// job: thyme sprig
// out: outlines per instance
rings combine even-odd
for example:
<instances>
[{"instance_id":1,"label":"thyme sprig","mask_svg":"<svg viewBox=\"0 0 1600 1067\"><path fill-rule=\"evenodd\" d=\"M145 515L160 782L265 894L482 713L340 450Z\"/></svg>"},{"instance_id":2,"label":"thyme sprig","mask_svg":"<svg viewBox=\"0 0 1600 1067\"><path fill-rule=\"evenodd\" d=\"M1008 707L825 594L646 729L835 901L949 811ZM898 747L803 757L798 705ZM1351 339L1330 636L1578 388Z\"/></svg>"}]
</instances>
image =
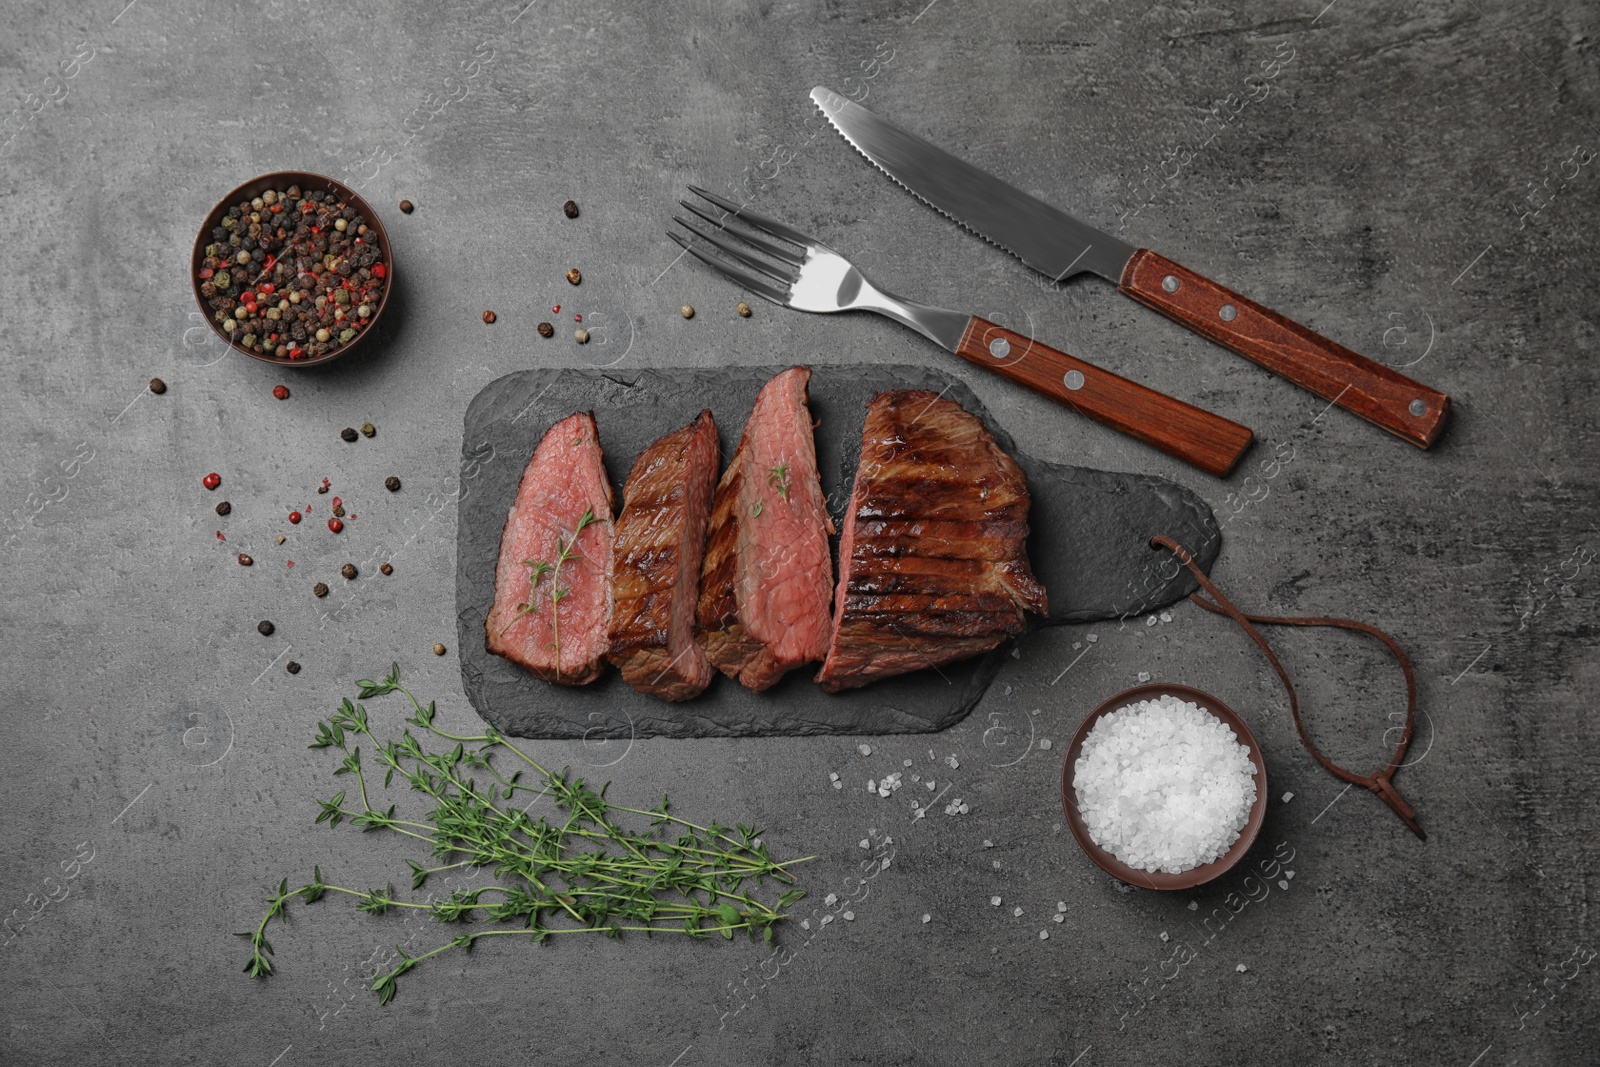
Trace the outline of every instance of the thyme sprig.
<instances>
[{"instance_id":1,"label":"thyme sprig","mask_svg":"<svg viewBox=\"0 0 1600 1067\"><path fill-rule=\"evenodd\" d=\"M560 677L559 603L570 593L570 589L559 586L560 569L576 552L576 542L584 529L597 520L591 507L585 511L580 517L570 538L557 537L557 552L554 562L539 560L524 560L523 564L531 568L529 601L519 605L516 613L500 632L501 637L518 621L529 613L537 613L538 586L547 574L551 579L546 594L552 609L551 620L552 642L546 646L555 650L556 678Z\"/></svg>"},{"instance_id":2,"label":"thyme sprig","mask_svg":"<svg viewBox=\"0 0 1600 1067\"><path fill-rule=\"evenodd\" d=\"M490 726L480 735L455 735L436 726L436 703L423 704L400 683L397 663L382 681L359 680L359 701L397 692L408 700L413 714L404 722L454 747L430 752L408 727L397 739L380 741L364 705L345 699L328 719L319 721L311 749L334 749L343 754L333 775L354 775L357 798L344 789L320 804L315 822L336 826L345 821L367 832L387 831L431 846L432 866L407 857L413 891L422 889L431 875L458 868L488 868L496 883L417 901L400 899L393 885L368 890L329 884L316 866L311 881L292 890L286 877L266 896L267 911L253 931L238 933L252 948L243 973L261 979L273 973L273 948L265 935L272 920L287 921L288 905L296 896L309 905L329 894L354 897L358 910L379 916L397 908L425 911L437 922L468 925L481 918L503 926L465 931L415 957L397 945L398 964L371 979L381 1004L394 998L399 978L419 963L456 947L468 952L480 937L523 936L537 943L556 935L594 933L616 939L629 932L681 934L701 940L714 933L730 939L739 931L771 942L784 910L803 897L788 867L815 857L778 862L772 858L758 828L742 824L697 824L672 813L669 799L644 810L608 800L609 783L595 790L564 767L559 773L548 770ZM388 790L397 775L434 805L421 820L399 817L394 804L374 805L362 748L364 742L382 772L382 790ZM502 748L526 765L505 777L492 761ZM770 906L756 897L766 878L789 887ZM541 797L551 798L556 815L532 818L527 809ZM629 830L618 821L618 813L649 818L648 831ZM526 806L509 806L520 793L531 798Z\"/></svg>"},{"instance_id":3,"label":"thyme sprig","mask_svg":"<svg viewBox=\"0 0 1600 1067\"><path fill-rule=\"evenodd\" d=\"M790 465L786 463L780 463L769 469L768 474L768 482L769 486L776 488L785 502L788 502L790 485L789 477Z\"/></svg>"}]
</instances>

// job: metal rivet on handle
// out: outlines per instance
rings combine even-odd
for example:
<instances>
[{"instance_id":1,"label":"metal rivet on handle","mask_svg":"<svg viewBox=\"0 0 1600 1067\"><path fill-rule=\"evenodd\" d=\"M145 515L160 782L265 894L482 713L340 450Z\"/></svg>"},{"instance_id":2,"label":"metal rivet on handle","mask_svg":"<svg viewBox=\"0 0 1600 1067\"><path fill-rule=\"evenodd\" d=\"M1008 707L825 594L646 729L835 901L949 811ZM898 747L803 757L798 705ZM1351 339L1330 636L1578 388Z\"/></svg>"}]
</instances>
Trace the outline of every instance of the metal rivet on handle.
<instances>
[{"instance_id":1,"label":"metal rivet on handle","mask_svg":"<svg viewBox=\"0 0 1600 1067\"><path fill-rule=\"evenodd\" d=\"M1237 310L1232 304L1227 304L1222 306L1219 312L1220 318L1225 321L1231 321L1235 319L1237 315Z\"/></svg>"},{"instance_id":2,"label":"metal rivet on handle","mask_svg":"<svg viewBox=\"0 0 1600 1067\"><path fill-rule=\"evenodd\" d=\"M1419 398L1411 401L1409 407L1410 414L1416 417L1420 417L1427 414L1428 408L1426 402Z\"/></svg>"},{"instance_id":3,"label":"metal rivet on handle","mask_svg":"<svg viewBox=\"0 0 1600 1067\"><path fill-rule=\"evenodd\" d=\"M1063 378L1064 383L1067 389L1075 391L1081 389L1085 383L1084 375L1079 371L1074 369L1068 371Z\"/></svg>"},{"instance_id":4,"label":"metal rivet on handle","mask_svg":"<svg viewBox=\"0 0 1600 1067\"><path fill-rule=\"evenodd\" d=\"M1010 352L1010 346L1007 340L1003 337L996 337L989 343L989 352L994 358L1001 359L1005 358Z\"/></svg>"},{"instance_id":5,"label":"metal rivet on handle","mask_svg":"<svg viewBox=\"0 0 1600 1067\"><path fill-rule=\"evenodd\" d=\"M1178 290L1180 286L1180 280L1175 276L1170 274L1165 276L1162 282L1162 286L1165 291L1170 293Z\"/></svg>"}]
</instances>

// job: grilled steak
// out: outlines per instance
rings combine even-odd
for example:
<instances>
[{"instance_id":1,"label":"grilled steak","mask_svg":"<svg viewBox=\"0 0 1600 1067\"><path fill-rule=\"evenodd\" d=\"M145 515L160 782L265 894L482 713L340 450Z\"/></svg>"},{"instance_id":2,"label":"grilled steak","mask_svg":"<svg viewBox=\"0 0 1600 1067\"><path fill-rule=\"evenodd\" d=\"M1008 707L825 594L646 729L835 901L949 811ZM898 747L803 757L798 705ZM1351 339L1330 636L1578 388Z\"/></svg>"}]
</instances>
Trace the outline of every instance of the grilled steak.
<instances>
[{"instance_id":1,"label":"grilled steak","mask_svg":"<svg viewBox=\"0 0 1600 1067\"><path fill-rule=\"evenodd\" d=\"M609 657L633 688L674 701L686 700L700 693L712 679L712 669L694 636L694 618L711 501L716 482L720 449L716 424L708 409L693 423L654 442L636 460L625 484L623 508L617 520L614 546L615 610L611 623Z\"/></svg>"},{"instance_id":2,"label":"grilled steak","mask_svg":"<svg viewBox=\"0 0 1600 1067\"><path fill-rule=\"evenodd\" d=\"M522 665L544 680L573 685L590 683L601 673L613 610L612 491L605 472L595 422L591 413L576 413L555 424L541 440L521 478L517 496L504 526L495 582L495 599L486 621L487 649Z\"/></svg>"},{"instance_id":3,"label":"grilled steak","mask_svg":"<svg viewBox=\"0 0 1600 1067\"><path fill-rule=\"evenodd\" d=\"M767 689L791 668L822 657L830 631L831 560L827 538L831 529L820 487L807 394L810 368L794 367L769 380L758 395L736 451L717 488L703 566L697 616L700 643L712 664L753 690Z\"/></svg>"},{"instance_id":4,"label":"grilled steak","mask_svg":"<svg viewBox=\"0 0 1600 1067\"><path fill-rule=\"evenodd\" d=\"M1046 613L1046 593L1033 576L1025 551L1030 500L1023 471L997 445L980 420L953 402L921 389L878 393L868 405L860 462L841 539L832 641L817 680L829 692L864 685L881 678L935 666L986 651L1023 629L1023 610Z\"/></svg>"}]
</instances>

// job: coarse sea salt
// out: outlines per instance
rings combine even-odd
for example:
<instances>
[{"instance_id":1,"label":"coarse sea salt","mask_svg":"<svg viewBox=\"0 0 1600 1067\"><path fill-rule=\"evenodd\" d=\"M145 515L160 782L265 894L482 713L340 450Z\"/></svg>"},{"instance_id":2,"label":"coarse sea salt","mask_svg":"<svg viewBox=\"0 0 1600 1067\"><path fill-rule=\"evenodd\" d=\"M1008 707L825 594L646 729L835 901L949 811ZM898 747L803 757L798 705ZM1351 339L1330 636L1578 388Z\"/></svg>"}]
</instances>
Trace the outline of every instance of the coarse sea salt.
<instances>
[{"instance_id":1,"label":"coarse sea salt","mask_svg":"<svg viewBox=\"0 0 1600 1067\"><path fill-rule=\"evenodd\" d=\"M1140 701L1100 717L1087 735L1074 768L1074 786L1079 809L1093 841L1133 868L1177 874L1220 858L1238 838L1256 798L1254 768L1249 751L1226 724L1205 709L1165 694L1154 700Z\"/></svg>"}]
</instances>

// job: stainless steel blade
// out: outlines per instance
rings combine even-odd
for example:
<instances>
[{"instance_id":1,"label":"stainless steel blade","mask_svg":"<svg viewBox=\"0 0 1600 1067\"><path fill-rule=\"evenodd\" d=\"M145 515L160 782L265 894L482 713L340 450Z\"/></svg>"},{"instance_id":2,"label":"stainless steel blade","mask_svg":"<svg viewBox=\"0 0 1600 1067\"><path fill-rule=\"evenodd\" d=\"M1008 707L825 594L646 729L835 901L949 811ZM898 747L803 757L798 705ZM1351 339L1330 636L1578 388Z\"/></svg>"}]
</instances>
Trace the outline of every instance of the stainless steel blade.
<instances>
[{"instance_id":1,"label":"stainless steel blade","mask_svg":"<svg viewBox=\"0 0 1600 1067\"><path fill-rule=\"evenodd\" d=\"M1022 191L893 124L830 89L819 85L811 91L811 98L843 136L870 161L919 198L1056 281L1087 271L1117 283L1135 248Z\"/></svg>"}]
</instances>

